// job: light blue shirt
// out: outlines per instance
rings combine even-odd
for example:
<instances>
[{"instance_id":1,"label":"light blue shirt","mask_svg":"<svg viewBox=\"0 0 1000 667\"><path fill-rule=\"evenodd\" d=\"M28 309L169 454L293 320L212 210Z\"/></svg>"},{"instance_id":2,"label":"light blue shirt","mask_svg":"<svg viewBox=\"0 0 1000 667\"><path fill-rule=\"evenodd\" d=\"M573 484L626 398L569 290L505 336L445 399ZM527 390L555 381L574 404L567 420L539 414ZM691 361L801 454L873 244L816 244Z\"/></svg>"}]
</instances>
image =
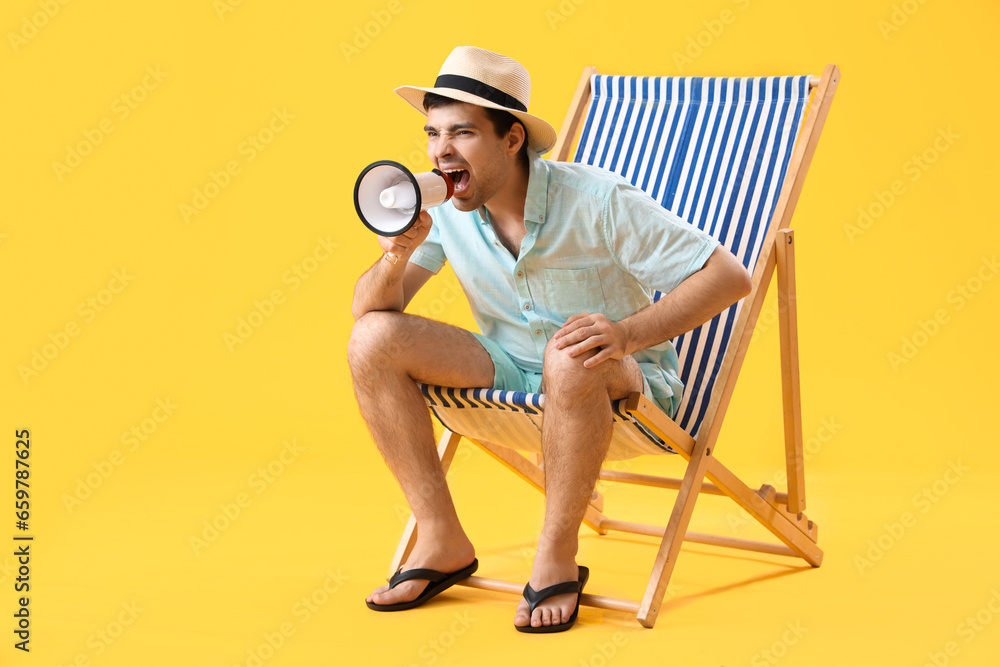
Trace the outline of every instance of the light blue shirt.
<instances>
[{"instance_id":1,"label":"light blue shirt","mask_svg":"<svg viewBox=\"0 0 1000 667\"><path fill-rule=\"evenodd\" d=\"M587 165L546 160L529 151L529 175L524 214L526 232L516 257L498 240L485 207L464 213L447 204L430 210L434 224L426 240L414 251L409 261L436 273L449 261L467 297L482 334L498 343L523 370L540 374L547 341L569 317L583 312L600 313L617 322L652 304L655 289L666 294L705 264L719 242L658 204L652 198L614 173ZM683 387L677 375L677 355L671 343L665 342L634 354L658 403L671 415L677 414Z\"/></svg>"}]
</instances>

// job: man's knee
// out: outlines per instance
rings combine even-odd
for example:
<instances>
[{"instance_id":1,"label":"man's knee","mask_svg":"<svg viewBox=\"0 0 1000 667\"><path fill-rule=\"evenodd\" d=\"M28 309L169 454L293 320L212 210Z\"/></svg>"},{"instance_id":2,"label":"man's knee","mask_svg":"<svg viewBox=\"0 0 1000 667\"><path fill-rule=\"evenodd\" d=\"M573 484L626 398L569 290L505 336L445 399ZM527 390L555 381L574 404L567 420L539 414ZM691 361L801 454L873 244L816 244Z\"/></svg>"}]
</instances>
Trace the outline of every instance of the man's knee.
<instances>
[{"instance_id":1,"label":"man's knee","mask_svg":"<svg viewBox=\"0 0 1000 667\"><path fill-rule=\"evenodd\" d=\"M583 394L600 393L606 395L626 393L631 387L633 375L642 378L638 366L630 356L622 360L608 359L595 366L588 368L583 363L600 352L597 348L586 351L572 358L565 349L556 349L550 339L546 348L543 366L543 392L547 394L556 392L572 394Z\"/></svg>"},{"instance_id":2,"label":"man's knee","mask_svg":"<svg viewBox=\"0 0 1000 667\"><path fill-rule=\"evenodd\" d=\"M555 347L555 339L550 339L546 346L543 359L543 374L547 372L553 375L577 374L582 373L587 369L583 366L583 362L595 353L592 349L575 357L571 357L566 349L559 349Z\"/></svg>"},{"instance_id":3,"label":"man's knee","mask_svg":"<svg viewBox=\"0 0 1000 667\"><path fill-rule=\"evenodd\" d=\"M549 393L565 391L576 391L581 392L599 390L606 384L605 374L606 368L601 368L602 364L592 368L584 367L584 361L596 354L597 350L588 350L574 357L570 356L566 349L557 349L550 339L546 348L543 363L543 385L545 393Z\"/></svg>"},{"instance_id":4,"label":"man's knee","mask_svg":"<svg viewBox=\"0 0 1000 667\"><path fill-rule=\"evenodd\" d=\"M404 328L407 315L394 311L372 311L359 318L353 325L348 345L348 362L353 371L369 363L380 363L388 358L397 357L402 349L401 335Z\"/></svg>"}]
</instances>

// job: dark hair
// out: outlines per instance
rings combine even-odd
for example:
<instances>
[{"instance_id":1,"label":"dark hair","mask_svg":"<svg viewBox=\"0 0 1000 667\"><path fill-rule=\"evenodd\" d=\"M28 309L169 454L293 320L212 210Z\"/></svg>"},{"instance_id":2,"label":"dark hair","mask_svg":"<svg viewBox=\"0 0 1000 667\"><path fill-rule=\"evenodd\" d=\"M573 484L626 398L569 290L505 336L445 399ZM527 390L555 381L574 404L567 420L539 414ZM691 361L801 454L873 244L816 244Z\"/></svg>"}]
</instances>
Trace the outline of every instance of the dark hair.
<instances>
[{"instance_id":1,"label":"dark hair","mask_svg":"<svg viewBox=\"0 0 1000 667\"><path fill-rule=\"evenodd\" d=\"M491 121L497 137L502 138L506 137L514 123L520 123L524 131L524 140L517 155L518 160L527 166L528 160L527 156L528 136L527 129L519 119L509 112L488 107L482 107ZM425 111L454 104L461 101L431 92L426 92L423 101L423 106Z\"/></svg>"}]
</instances>

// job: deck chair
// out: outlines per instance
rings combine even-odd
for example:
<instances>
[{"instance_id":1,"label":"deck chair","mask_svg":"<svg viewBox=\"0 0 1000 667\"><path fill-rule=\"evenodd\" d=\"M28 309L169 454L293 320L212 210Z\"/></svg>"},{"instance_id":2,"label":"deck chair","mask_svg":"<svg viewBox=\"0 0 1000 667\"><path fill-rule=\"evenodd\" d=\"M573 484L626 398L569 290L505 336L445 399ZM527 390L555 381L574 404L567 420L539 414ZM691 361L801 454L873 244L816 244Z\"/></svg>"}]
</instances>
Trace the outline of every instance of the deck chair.
<instances>
[{"instance_id":1,"label":"deck chair","mask_svg":"<svg viewBox=\"0 0 1000 667\"><path fill-rule=\"evenodd\" d=\"M605 517L602 497L595 492L583 523L601 535L613 530L662 537L644 595L639 602L583 593L580 604L634 613L641 626L654 627L683 540L800 558L818 568L824 556L817 544L817 525L806 517L797 340L793 231L788 227L840 76L837 66L828 65L821 75L737 78L603 76L590 66L583 71L552 156L565 161L578 134L574 160L616 171L676 214L716 237L742 261L752 275L752 293L708 322L674 340L685 390L679 411L673 420L638 392L613 405L614 425L609 460L644 453L676 453L688 462L681 480L603 469L599 480L678 490L666 527L645 525ZM776 269L779 306L782 390L787 491L779 492L768 484L754 490L726 468L715 455L717 438L770 281ZM545 484L540 459L544 395L487 390L420 386L429 408L444 428L437 450L446 473L463 436L543 493ZM699 493L728 496L780 540L775 543L689 532L688 525ZM524 584L472 576L463 585L520 595ZM416 525L411 515L389 569L393 573L406 558L416 539Z\"/></svg>"}]
</instances>

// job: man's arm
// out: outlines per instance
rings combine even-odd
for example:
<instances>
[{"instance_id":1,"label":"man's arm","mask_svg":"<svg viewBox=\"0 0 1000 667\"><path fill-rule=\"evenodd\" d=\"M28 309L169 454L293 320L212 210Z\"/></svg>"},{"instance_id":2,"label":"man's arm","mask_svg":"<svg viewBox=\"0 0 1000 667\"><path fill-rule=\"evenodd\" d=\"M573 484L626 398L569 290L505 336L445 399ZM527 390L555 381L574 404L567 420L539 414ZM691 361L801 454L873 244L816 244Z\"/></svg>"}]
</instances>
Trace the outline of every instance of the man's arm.
<instances>
[{"instance_id":1,"label":"man's arm","mask_svg":"<svg viewBox=\"0 0 1000 667\"><path fill-rule=\"evenodd\" d=\"M382 257L366 272L361 276L356 284L351 310L355 321L368 312L393 310L402 312L416 293L434 273L409 261L410 255L427 237L432 225L430 215L423 211L417 223L403 234L393 237L377 237L383 251L399 255L398 261L394 264Z\"/></svg>"},{"instance_id":2,"label":"man's arm","mask_svg":"<svg viewBox=\"0 0 1000 667\"><path fill-rule=\"evenodd\" d=\"M602 314L583 313L571 317L554 336L557 349L569 348L570 357L594 348L601 348L600 352L585 362L585 366L591 367L608 359L621 359L625 356L671 339L700 325L748 294L752 286L749 274L739 261L724 247L718 245L701 269L695 272L655 303L619 322L613 322Z\"/></svg>"}]
</instances>

